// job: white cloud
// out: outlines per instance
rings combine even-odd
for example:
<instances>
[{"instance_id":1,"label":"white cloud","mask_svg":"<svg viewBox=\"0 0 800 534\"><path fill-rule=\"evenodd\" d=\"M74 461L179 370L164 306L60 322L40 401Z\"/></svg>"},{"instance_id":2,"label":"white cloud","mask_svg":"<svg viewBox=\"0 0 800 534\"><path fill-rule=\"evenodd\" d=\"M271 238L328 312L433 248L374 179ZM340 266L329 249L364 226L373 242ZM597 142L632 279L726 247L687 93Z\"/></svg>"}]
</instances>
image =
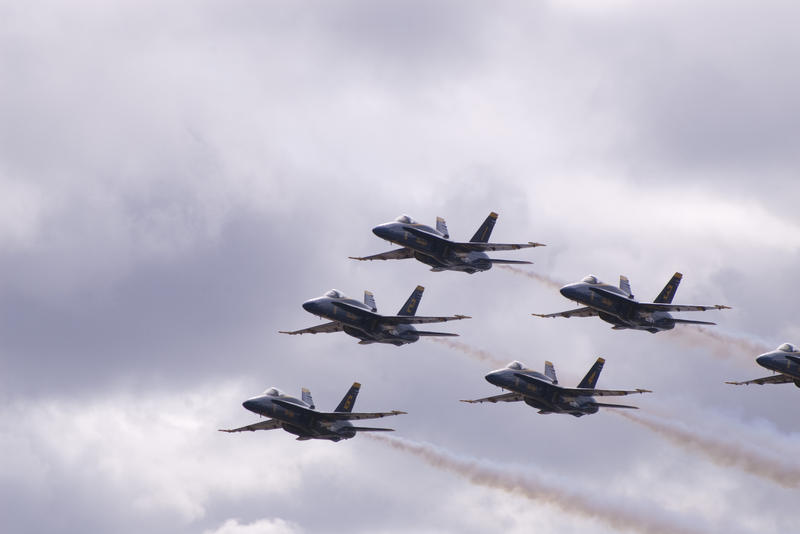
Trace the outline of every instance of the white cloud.
<instances>
[{"instance_id":1,"label":"white cloud","mask_svg":"<svg viewBox=\"0 0 800 534\"><path fill-rule=\"evenodd\" d=\"M204 534L300 534L304 531L297 525L282 519L263 519L255 521L251 523L241 523L236 519L228 519L219 528L211 530L204 531Z\"/></svg>"}]
</instances>

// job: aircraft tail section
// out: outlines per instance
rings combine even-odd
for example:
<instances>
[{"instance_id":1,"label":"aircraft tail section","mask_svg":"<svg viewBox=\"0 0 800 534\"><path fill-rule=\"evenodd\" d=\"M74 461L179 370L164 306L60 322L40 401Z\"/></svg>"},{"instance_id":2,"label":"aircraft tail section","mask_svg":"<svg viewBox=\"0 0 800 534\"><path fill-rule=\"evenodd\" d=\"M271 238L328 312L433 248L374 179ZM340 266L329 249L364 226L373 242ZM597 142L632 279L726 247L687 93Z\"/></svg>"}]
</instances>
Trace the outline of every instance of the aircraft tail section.
<instances>
[{"instance_id":1,"label":"aircraft tail section","mask_svg":"<svg viewBox=\"0 0 800 534\"><path fill-rule=\"evenodd\" d=\"M598 358L589 371L577 387L582 388L595 389L596 384L603 367L605 360L602 358Z\"/></svg>"},{"instance_id":2,"label":"aircraft tail section","mask_svg":"<svg viewBox=\"0 0 800 534\"><path fill-rule=\"evenodd\" d=\"M629 279L625 275L620 275L620 282L619 286L622 291L630 297L633 298L633 296L630 285Z\"/></svg>"},{"instance_id":3,"label":"aircraft tail section","mask_svg":"<svg viewBox=\"0 0 800 534\"><path fill-rule=\"evenodd\" d=\"M374 312L378 311L377 310L376 304L373 293L365 290L364 295L364 304L365 304Z\"/></svg>"},{"instance_id":4,"label":"aircraft tail section","mask_svg":"<svg viewBox=\"0 0 800 534\"><path fill-rule=\"evenodd\" d=\"M416 331L416 334L421 337L425 336L432 337L458 337L460 334L442 332L424 331Z\"/></svg>"},{"instance_id":5,"label":"aircraft tail section","mask_svg":"<svg viewBox=\"0 0 800 534\"><path fill-rule=\"evenodd\" d=\"M365 427L358 427L352 426L347 428L350 430L358 432L364 432L385 431L394 431L394 429L387 428Z\"/></svg>"},{"instance_id":6,"label":"aircraft tail section","mask_svg":"<svg viewBox=\"0 0 800 534\"><path fill-rule=\"evenodd\" d=\"M309 389L305 388L302 388L301 393L301 400L307 404L308 404L311 409L315 409L315 407L313 399Z\"/></svg>"},{"instance_id":7,"label":"aircraft tail section","mask_svg":"<svg viewBox=\"0 0 800 534\"><path fill-rule=\"evenodd\" d=\"M511 260L497 259L489 258L489 261L493 264L532 264L533 262L521 260Z\"/></svg>"},{"instance_id":8,"label":"aircraft tail section","mask_svg":"<svg viewBox=\"0 0 800 534\"><path fill-rule=\"evenodd\" d=\"M424 290L424 286L417 286L401 309L398 313L398 315L403 316L413 316L415 315Z\"/></svg>"},{"instance_id":9,"label":"aircraft tail section","mask_svg":"<svg viewBox=\"0 0 800 534\"><path fill-rule=\"evenodd\" d=\"M712 325L716 325L716 323L705 321L693 320L681 319L677 319L673 318L672 321L677 324L693 324Z\"/></svg>"},{"instance_id":10,"label":"aircraft tail section","mask_svg":"<svg viewBox=\"0 0 800 534\"><path fill-rule=\"evenodd\" d=\"M361 386L361 384L355 381L334 411L337 412L352 412L353 407Z\"/></svg>"},{"instance_id":11,"label":"aircraft tail section","mask_svg":"<svg viewBox=\"0 0 800 534\"><path fill-rule=\"evenodd\" d=\"M590 403L594 406L608 408L620 408L635 409L639 409L638 407L629 405L625 405L608 403L601 403L593 402L595 403Z\"/></svg>"},{"instance_id":12,"label":"aircraft tail section","mask_svg":"<svg viewBox=\"0 0 800 534\"><path fill-rule=\"evenodd\" d=\"M437 217L436 222L436 228L443 236L445 238L449 239L449 234L447 226L445 220L441 217Z\"/></svg>"},{"instance_id":13,"label":"aircraft tail section","mask_svg":"<svg viewBox=\"0 0 800 534\"><path fill-rule=\"evenodd\" d=\"M664 303L668 304L673 302L672 301L682 278L682 273L676 272L671 279L662 290L653 302L656 303Z\"/></svg>"},{"instance_id":14,"label":"aircraft tail section","mask_svg":"<svg viewBox=\"0 0 800 534\"><path fill-rule=\"evenodd\" d=\"M491 212L477 231L470 241L471 242L479 242L486 243L489 239L492 231L496 222L498 214L494 212Z\"/></svg>"},{"instance_id":15,"label":"aircraft tail section","mask_svg":"<svg viewBox=\"0 0 800 534\"><path fill-rule=\"evenodd\" d=\"M546 376L552 380L553 384L558 384L558 381L554 367L551 361L546 361L544 371L545 376Z\"/></svg>"}]
</instances>

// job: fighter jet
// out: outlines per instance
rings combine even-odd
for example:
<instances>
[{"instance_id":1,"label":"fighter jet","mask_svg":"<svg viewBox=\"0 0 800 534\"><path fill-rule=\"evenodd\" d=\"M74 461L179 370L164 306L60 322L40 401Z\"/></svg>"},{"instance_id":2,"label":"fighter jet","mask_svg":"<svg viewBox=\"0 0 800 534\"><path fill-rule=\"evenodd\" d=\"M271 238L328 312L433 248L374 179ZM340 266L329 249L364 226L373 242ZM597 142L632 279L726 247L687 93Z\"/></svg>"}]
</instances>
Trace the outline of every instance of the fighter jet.
<instances>
[{"instance_id":1,"label":"fighter jet","mask_svg":"<svg viewBox=\"0 0 800 534\"><path fill-rule=\"evenodd\" d=\"M530 242L522 244L496 244L488 242L498 215L492 211L469 242L451 241L444 218L437 217L435 229L418 223L407 215L402 215L394 221L376 226L372 231L379 237L403 247L398 249L366 257L349 257L356 260L381 260L414 258L430 266L432 271L437 272L447 270L459 271L471 274L476 272L489 270L493 264L531 264L527 261L491 259L484 252L491 251L499 251L544 246L539 243Z\"/></svg>"},{"instance_id":2,"label":"fighter jet","mask_svg":"<svg viewBox=\"0 0 800 534\"><path fill-rule=\"evenodd\" d=\"M800 349L789 343L784 343L775 350L770 352L765 353L756 358L756 362L763 367L778 373L767 377L740 382L731 381L726 383L735 385L764 384L777 384L793 382L800 389Z\"/></svg>"},{"instance_id":3,"label":"fighter jet","mask_svg":"<svg viewBox=\"0 0 800 534\"><path fill-rule=\"evenodd\" d=\"M359 344L388 343L398 346L415 342L422 336L459 336L453 333L418 331L412 324L444 322L471 318L464 315L429 317L415 316L416 311L425 287L417 286L396 316L386 316L378 314L373 294L365 290L363 303L348 297L334 289L327 292L323 296L306 301L302 306L309 313L332 320L331 322L296 331L278 331L281 333L293 335L309 333L313 334L343 331L347 334L360 339Z\"/></svg>"},{"instance_id":4,"label":"fighter jet","mask_svg":"<svg viewBox=\"0 0 800 534\"><path fill-rule=\"evenodd\" d=\"M598 316L603 320L613 325L613 330L626 329L645 330L653 333L673 329L676 324L698 324L713 325L717 323L673 318L669 311L703 311L713 309L731 309L724 305L712 305L708 306L671 304L683 275L677 271L652 303L640 302L634 299L628 278L620 275L620 288L599 281L595 275L587 276L577 283L568 284L559 290L563 296L587 307L549 314L531 314L540 317L550 318L557 317L583 317Z\"/></svg>"},{"instance_id":5,"label":"fighter jet","mask_svg":"<svg viewBox=\"0 0 800 534\"><path fill-rule=\"evenodd\" d=\"M264 430L282 428L289 433L297 435L296 440L325 439L337 442L343 439L353 438L357 432L372 431L394 431L387 428L357 427L348 422L349 420L372 419L403 414L407 412L395 410L388 412L366 413L351 412L360 388L360 384L355 382L333 412L316 411L310 391L302 387L302 399L291 397L274 387L267 389L263 394L244 401L244 408L270 419L235 429L219 429L223 432L234 432Z\"/></svg>"},{"instance_id":6,"label":"fighter jet","mask_svg":"<svg viewBox=\"0 0 800 534\"><path fill-rule=\"evenodd\" d=\"M513 361L505 368L490 372L485 377L486 381L511 392L474 400L461 400L468 403L499 402L514 402L521 401L539 410L539 414L567 413L576 417L596 413L600 407L638 409L634 406L603 403L595 401L594 396L623 396L631 394L651 392L645 389L638 389L631 391L594 389L605 361L603 358L598 358L587 374L575 389L559 386L553 364L549 360L545 362L544 374L528 369L520 361Z\"/></svg>"}]
</instances>

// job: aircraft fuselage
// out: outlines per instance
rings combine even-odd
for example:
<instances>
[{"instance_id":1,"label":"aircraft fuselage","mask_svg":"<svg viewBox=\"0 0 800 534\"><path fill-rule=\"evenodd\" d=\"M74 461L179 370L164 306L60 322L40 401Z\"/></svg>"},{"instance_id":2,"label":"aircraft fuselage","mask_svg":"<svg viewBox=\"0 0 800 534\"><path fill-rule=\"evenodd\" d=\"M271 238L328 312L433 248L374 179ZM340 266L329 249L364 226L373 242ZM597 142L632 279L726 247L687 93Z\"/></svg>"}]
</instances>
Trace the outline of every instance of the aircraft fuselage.
<instances>
[{"instance_id":1,"label":"aircraft fuselage","mask_svg":"<svg viewBox=\"0 0 800 534\"><path fill-rule=\"evenodd\" d=\"M430 266L436 271L450 270L465 272L470 274L491 269L492 263L486 253L478 251L463 252L455 250L451 243L453 243L437 230L426 225L395 222L390 222L376 226L372 230L374 234L381 238L411 250L417 260ZM439 239L427 238L408 231L407 226L438 236Z\"/></svg>"},{"instance_id":2,"label":"aircraft fuselage","mask_svg":"<svg viewBox=\"0 0 800 534\"><path fill-rule=\"evenodd\" d=\"M509 391L522 395L525 403L539 410L540 414L557 413L567 413L576 417L595 413L599 410L595 403L594 397L588 396L575 396L562 394L561 387L553 383L546 375L533 371L525 371L526 375L536 379L536 382L526 381L515 375L519 372L509 369L500 369L486 374L485 379L492 384Z\"/></svg>"},{"instance_id":3,"label":"aircraft fuselage","mask_svg":"<svg viewBox=\"0 0 800 534\"><path fill-rule=\"evenodd\" d=\"M604 283L596 284L591 284L584 282L579 282L563 286L560 291L563 296L578 303L596 310L601 319L613 325L615 329L627 329L644 330L653 333L673 329L676 325L671 313L660 311L649 311L640 309L638 302L632 299L616 286ZM593 287L599 287L628 299L629 303L620 303L589 289Z\"/></svg>"},{"instance_id":4,"label":"aircraft fuselage","mask_svg":"<svg viewBox=\"0 0 800 534\"><path fill-rule=\"evenodd\" d=\"M342 323L344 332L361 340L362 344L377 343L386 343L398 346L415 342L420 338L414 325L404 324L387 324L382 322L379 314L373 312L370 308L360 301L348 298L338 299L324 296L305 301L302 306L308 312L324 318ZM346 306L339 306L334 303L341 303L366 310L366 314L356 313L348 310Z\"/></svg>"},{"instance_id":5,"label":"aircraft fuselage","mask_svg":"<svg viewBox=\"0 0 800 534\"><path fill-rule=\"evenodd\" d=\"M796 385L800 388L800 362L794 361L787 357L783 351L777 350L762 354L755 361L763 367L772 371L780 373L794 379Z\"/></svg>"},{"instance_id":6,"label":"aircraft fuselage","mask_svg":"<svg viewBox=\"0 0 800 534\"><path fill-rule=\"evenodd\" d=\"M318 439L323 439L337 442L343 439L349 439L355 436L356 432L351 429L352 425L347 421L322 421L310 414L302 414L274 403L272 396L262 395L247 400L243 403L243 407L262 416L280 421L284 430L297 436L299 440ZM288 396L282 396L279 400L295 404L307 409L311 409L309 405L299 399Z\"/></svg>"}]
</instances>

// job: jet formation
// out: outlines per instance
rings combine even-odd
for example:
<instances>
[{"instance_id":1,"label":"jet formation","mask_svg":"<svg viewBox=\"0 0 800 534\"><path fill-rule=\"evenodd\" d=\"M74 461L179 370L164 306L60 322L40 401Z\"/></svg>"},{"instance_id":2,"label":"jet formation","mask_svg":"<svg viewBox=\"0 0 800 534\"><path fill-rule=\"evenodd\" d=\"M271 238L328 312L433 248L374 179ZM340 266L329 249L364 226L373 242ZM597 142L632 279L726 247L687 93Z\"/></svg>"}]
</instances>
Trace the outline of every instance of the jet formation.
<instances>
[{"instance_id":1,"label":"jet formation","mask_svg":"<svg viewBox=\"0 0 800 534\"><path fill-rule=\"evenodd\" d=\"M344 397L333 412L324 412L316 410L310 391L306 387L302 389L302 400L287 395L277 388L271 387L262 394L244 401L243 408L270 419L234 429L219 429L223 432L235 432L265 430L281 428L290 433L296 435L298 440L322 439L337 442L341 440L353 438L359 432L394 431L388 428L358 427L351 425L350 420L372 419L405 414L406 412L395 410L388 412L360 413L352 410L361 385L355 381Z\"/></svg>"},{"instance_id":2,"label":"jet formation","mask_svg":"<svg viewBox=\"0 0 800 534\"><path fill-rule=\"evenodd\" d=\"M800 389L800 350L795 346L789 343L784 343L775 350L762 354L756 358L756 362L763 367L777 373L769 376L740 382L730 381L725 383L736 385L763 384L772 384L793 383Z\"/></svg>"},{"instance_id":3,"label":"jet formation","mask_svg":"<svg viewBox=\"0 0 800 534\"><path fill-rule=\"evenodd\" d=\"M322 296L304 302L302 306L309 313L332 320L331 322L295 331L279 331L279 333L294 335L310 333L328 333L341 331L360 340L358 344L386 343L398 346L415 342L422 336L458 336L458 334L417 330L412 324L435 323L471 318L465 315L427 317L415 315L424 290L423 286L417 286L397 315L378 315L374 295L369 291L364 292L364 303L348 297L333 288Z\"/></svg>"},{"instance_id":4,"label":"jet formation","mask_svg":"<svg viewBox=\"0 0 800 534\"><path fill-rule=\"evenodd\" d=\"M582 317L599 316L602 320L612 324L613 329L627 329L644 330L653 333L673 329L676 324L699 324L712 325L716 323L675 318L668 312L718 310L731 308L724 305L692 305L672 304L673 298L683 275L677 271L652 303L636 301L631 291L629 280L624 276L620 276L620 286L616 287L601 281L594 275L588 275L579 282L566 285L559 290L563 296L585 306L580 308L551 314L531 314L540 317L548 318L561 317Z\"/></svg>"},{"instance_id":5,"label":"jet formation","mask_svg":"<svg viewBox=\"0 0 800 534\"><path fill-rule=\"evenodd\" d=\"M356 260L382 260L414 258L430 266L432 271L437 272L448 270L464 272L471 274L491 269L493 264L531 264L529 261L494 259L487 256L486 251L501 251L544 246L539 243L530 242L519 244L507 244L487 243L496 222L498 214L491 212L469 242L458 242L450 239L445 220L437 216L435 229L417 222L407 215L402 215L393 221L376 226L372 231L377 236L402 247L394 250L365 257L349 257Z\"/></svg>"},{"instance_id":6,"label":"jet formation","mask_svg":"<svg viewBox=\"0 0 800 534\"><path fill-rule=\"evenodd\" d=\"M651 392L645 389L627 390L611 390L595 389L596 384L605 361L599 357L576 388L560 387L552 362L545 361L544 374L529 369L519 361L513 361L506 367L489 373L484 377L488 382L510 392L474 400L461 400L466 403L503 402L515 402L522 401L530 406L539 410L538 414L565 413L578 417L596 413L600 407L638 409L634 406L596 402L594 396L623 396L631 394Z\"/></svg>"}]
</instances>

